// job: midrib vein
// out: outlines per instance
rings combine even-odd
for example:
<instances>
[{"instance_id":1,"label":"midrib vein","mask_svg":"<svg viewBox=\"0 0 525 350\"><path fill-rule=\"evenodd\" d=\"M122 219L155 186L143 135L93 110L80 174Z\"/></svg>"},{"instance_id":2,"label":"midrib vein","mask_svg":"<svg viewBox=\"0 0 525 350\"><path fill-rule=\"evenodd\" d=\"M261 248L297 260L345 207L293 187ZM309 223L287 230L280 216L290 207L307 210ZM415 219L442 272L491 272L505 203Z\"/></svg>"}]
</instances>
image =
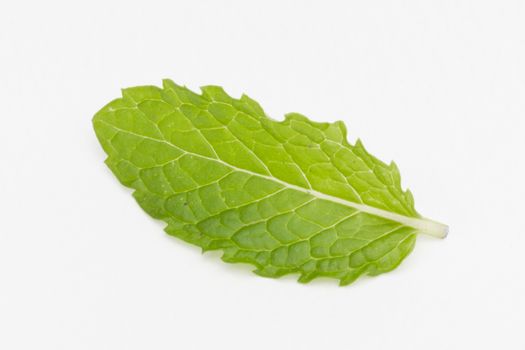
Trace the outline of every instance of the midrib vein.
<instances>
[{"instance_id":1,"label":"midrib vein","mask_svg":"<svg viewBox=\"0 0 525 350\"><path fill-rule=\"evenodd\" d=\"M430 235L439 238L443 238L447 236L448 232L448 226L432 220L424 218L414 218L381 209L364 204L352 202L338 197L333 196L311 189L307 189L284 181L274 177L257 173L244 169L235 166L226 162L219 158L208 157L200 154L188 151L164 139L159 139L135 133L131 131L124 129L118 127L101 119L97 120L116 130L156 142L163 143L172 147L186 154L221 164L235 171L244 173L278 183L284 187L306 193L317 198L333 202L356 209L361 212L366 213L397 222L403 225L417 229L421 233Z\"/></svg>"}]
</instances>

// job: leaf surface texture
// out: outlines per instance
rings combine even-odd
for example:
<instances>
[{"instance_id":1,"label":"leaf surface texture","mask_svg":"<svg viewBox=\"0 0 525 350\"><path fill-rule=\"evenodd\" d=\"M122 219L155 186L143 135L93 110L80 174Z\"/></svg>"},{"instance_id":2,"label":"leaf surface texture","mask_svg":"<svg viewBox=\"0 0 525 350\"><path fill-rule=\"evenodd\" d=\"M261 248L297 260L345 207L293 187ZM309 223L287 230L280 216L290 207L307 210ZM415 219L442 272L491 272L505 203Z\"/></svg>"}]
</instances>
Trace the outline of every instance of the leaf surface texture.
<instances>
[{"instance_id":1,"label":"leaf surface texture","mask_svg":"<svg viewBox=\"0 0 525 350\"><path fill-rule=\"evenodd\" d=\"M255 264L257 275L276 277L297 272L302 283L319 276L337 278L342 285L349 284L361 275L376 275L394 269L413 249L417 234L433 224L421 218L415 209L412 194L401 188L399 172L394 163L387 165L368 153L359 140L354 146L347 142L345 125L341 122L317 123L297 113L287 114L283 122L268 118L258 103L244 95L239 99L231 98L220 86L203 87L201 95L165 79L162 89L151 85L124 89L121 98L114 100L101 109L93 119L96 134L108 157L106 162L122 184L133 189L134 198L148 214L167 223L166 232L206 250L223 250L223 261Z\"/></svg>"}]
</instances>

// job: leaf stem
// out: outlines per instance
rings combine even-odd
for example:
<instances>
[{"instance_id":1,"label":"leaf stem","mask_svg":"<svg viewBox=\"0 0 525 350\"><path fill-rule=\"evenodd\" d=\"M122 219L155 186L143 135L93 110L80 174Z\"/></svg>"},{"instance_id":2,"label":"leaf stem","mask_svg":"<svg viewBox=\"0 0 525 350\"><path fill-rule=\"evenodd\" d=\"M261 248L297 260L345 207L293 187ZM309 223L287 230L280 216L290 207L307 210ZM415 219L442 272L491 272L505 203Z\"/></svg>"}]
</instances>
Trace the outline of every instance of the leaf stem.
<instances>
[{"instance_id":1,"label":"leaf stem","mask_svg":"<svg viewBox=\"0 0 525 350\"><path fill-rule=\"evenodd\" d=\"M418 220L417 224L412 226L420 230L420 233L443 239L447 236L450 228L446 225L426 218L421 218L423 219Z\"/></svg>"}]
</instances>

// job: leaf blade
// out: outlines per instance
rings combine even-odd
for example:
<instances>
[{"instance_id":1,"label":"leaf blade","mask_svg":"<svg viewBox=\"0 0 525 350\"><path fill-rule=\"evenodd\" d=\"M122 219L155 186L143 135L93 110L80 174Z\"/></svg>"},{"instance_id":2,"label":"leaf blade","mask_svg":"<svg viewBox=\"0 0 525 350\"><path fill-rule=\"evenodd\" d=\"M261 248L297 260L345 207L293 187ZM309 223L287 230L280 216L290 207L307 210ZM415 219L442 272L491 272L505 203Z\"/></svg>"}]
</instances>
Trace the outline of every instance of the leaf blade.
<instances>
[{"instance_id":1,"label":"leaf blade","mask_svg":"<svg viewBox=\"0 0 525 350\"><path fill-rule=\"evenodd\" d=\"M223 249L226 262L247 262L256 266L258 275L274 277L298 272L303 283L319 276L335 277L343 284L351 283L362 274L374 275L394 269L412 250L417 232L442 229L421 218L414 208L411 192L401 190L399 173L395 164L387 165L369 154L359 140L354 146L348 143L344 123L316 123L297 113L287 114L285 120L280 122L269 119L257 103L245 95L237 100L227 95L221 87L203 87L201 96L166 79L162 89L150 86L124 89L122 98L114 100L100 110L93 119L96 134L108 156L106 163L124 185L135 189L134 195L141 207L152 216L167 222L166 232L205 249Z\"/></svg>"}]
</instances>

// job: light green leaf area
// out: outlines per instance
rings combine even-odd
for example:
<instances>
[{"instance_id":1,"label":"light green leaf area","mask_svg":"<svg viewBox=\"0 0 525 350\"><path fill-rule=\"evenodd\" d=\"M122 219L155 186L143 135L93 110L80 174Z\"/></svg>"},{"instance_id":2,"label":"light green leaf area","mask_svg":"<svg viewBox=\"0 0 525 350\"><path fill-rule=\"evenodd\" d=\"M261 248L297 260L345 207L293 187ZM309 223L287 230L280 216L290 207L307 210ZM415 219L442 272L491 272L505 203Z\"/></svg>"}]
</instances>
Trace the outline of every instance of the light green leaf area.
<instances>
[{"instance_id":1,"label":"light green leaf area","mask_svg":"<svg viewBox=\"0 0 525 350\"><path fill-rule=\"evenodd\" d=\"M106 162L122 184L133 189L133 195L142 208L154 218L166 221L166 233L208 250L223 250L223 261L234 263L241 262L255 265L257 275L275 277L297 272L301 283L320 276L336 278L344 286L362 275L376 275L394 269L413 250L417 233L426 233L436 236L446 236L446 226L420 217L416 211L411 193L401 188L399 172L394 163L387 165L368 153L359 140L354 146L347 142L345 125L341 122L316 123L297 113L287 114L283 122L268 118L258 103L244 95L239 99L232 98L217 86L203 87L200 95L165 79L162 89L151 85L122 90L122 97L114 100L101 109L93 119L96 134L108 157Z\"/></svg>"}]
</instances>

